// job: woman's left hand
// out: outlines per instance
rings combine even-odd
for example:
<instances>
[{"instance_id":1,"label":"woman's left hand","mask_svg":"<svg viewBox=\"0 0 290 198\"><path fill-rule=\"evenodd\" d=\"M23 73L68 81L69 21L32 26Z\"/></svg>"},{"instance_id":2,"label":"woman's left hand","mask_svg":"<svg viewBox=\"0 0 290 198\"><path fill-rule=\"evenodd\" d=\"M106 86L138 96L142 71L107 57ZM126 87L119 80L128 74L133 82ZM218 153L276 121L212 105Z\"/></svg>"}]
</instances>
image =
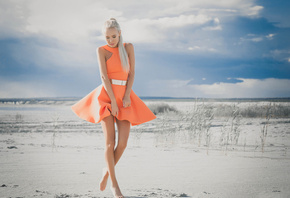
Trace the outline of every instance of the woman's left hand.
<instances>
[{"instance_id":1,"label":"woman's left hand","mask_svg":"<svg viewBox=\"0 0 290 198\"><path fill-rule=\"evenodd\" d=\"M123 107L125 108L130 106L131 104L131 102L130 97L124 97L123 100Z\"/></svg>"}]
</instances>

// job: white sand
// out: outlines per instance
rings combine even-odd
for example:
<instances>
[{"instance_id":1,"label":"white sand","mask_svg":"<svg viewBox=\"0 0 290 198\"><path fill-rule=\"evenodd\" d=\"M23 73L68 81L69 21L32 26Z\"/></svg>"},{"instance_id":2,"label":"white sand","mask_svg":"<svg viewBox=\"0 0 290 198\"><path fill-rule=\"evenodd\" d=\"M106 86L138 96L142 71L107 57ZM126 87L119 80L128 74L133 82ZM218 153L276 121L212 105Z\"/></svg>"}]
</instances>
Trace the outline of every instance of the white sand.
<instances>
[{"instance_id":1,"label":"white sand","mask_svg":"<svg viewBox=\"0 0 290 198\"><path fill-rule=\"evenodd\" d=\"M172 197L200 197L219 198L282 197L290 197L290 156L288 148L290 147L289 120L281 119L273 120L269 127L269 132L264 154L262 153L259 144L260 119L244 119L240 138L241 142L238 146L229 146L227 153L217 145L219 127L211 128L214 139L208 155L203 142L200 147L189 141L178 132L165 134L161 133L151 133L145 131L155 130L162 120L162 116L158 116L157 120L133 128L127 148L116 168L119 184L125 197L130 198L157 197L161 198ZM109 187L103 192L98 191L98 184L101 177L102 169L105 165L103 148L104 144L104 138L99 125L89 124L79 121L69 110L67 106L51 111L1 111L1 127L13 131L0 134L0 186L4 185L7 187L0 187L0 197L53 197L57 195L61 197L94 197L112 197ZM7 125L8 121L14 119L16 113L23 115L21 123ZM60 117L56 123L59 128L53 126L53 116L56 110ZM243 148L243 141L246 137L246 146ZM14 145L18 148L7 148ZM24 129L31 132L21 132ZM215 123L221 122L215 119ZM61 125L61 121L67 123ZM20 132L15 132L16 128Z\"/></svg>"}]
</instances>

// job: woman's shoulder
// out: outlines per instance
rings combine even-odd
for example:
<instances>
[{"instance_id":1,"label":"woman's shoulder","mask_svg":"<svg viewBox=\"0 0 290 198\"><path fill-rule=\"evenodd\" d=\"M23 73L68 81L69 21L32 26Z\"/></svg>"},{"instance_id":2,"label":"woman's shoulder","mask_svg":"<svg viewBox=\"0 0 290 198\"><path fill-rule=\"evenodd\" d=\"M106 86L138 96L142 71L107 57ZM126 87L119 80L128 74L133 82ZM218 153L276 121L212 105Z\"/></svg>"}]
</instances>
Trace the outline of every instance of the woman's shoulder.
<instances>
[{"instance_id":1,"label":"woman's shoulder","mask_svg":"<svg viewBox=\"0 0 290 198\"><path fill-rule=\"evenodd\" d=\"M133 47L133 44L131 43L124 43L125 48L126 47L130 47L128 48Z\"/></svg>"},{"instance_id":2,"label":"woman's shoulder","mask_svg":"<svg viewBox=\"0 0 290 198\"><path fill-rule=\"evenodd\" d=\"M132 43L124 43L126 51L129 52L134 50L134 47Z\"/></svg>"},{"instance_id":3,"label":"woman's shoulder","mask_svg":"<svg viewBox=\"0 0 290 198\"><path fill-rule=\"evenodd\" d=\"M100 46L96 48L96 53L98 54L99 53L103 53L105 50L105 45L101 46Z\"/></svg>"},{"instance_id":4,"label":"woman's shoulder","mask_svg":"<svg viewBox=\"0 0 290 198\"><path fill-rule=\"evenodd\" d=\"M103 46L99 46L95 49L99 50L100 49L104 49L108 46L106 45L101 45Z\"/></svg>"}]
</instances>

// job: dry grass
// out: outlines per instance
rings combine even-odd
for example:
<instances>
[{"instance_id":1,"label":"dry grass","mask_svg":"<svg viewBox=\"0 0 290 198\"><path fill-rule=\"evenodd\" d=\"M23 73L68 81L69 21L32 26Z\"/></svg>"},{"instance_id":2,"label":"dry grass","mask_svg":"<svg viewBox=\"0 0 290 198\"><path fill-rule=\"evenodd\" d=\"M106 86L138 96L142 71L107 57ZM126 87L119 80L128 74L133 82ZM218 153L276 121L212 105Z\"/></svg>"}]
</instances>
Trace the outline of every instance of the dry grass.
<instances>
[{"instance_id":1,"label":"dry grass","mask_svg":"<svg viewBox=\"0 0 290 198\"><path fill-rule=\"evenodd\" d=\"M220 142L220 146L225 146L225 152L227 155L228 145L230 144L237 145L238 143L239 138L240 134L240 128L242 116L241 117L240 109L235 105L233 105L231 114L221 128Z\"/></svg>"},{"instance_id":2,"label":"dry grass","mask_svg":"<svg viewBox=\"0 0 290 198\"><path fill-rule=\"evenodd\" d=\"M268 133L268 129L269 121L272 116L272 110L273 112L272 105L273 104L269 103L266 109L265 120L266 120L263 124L262 122L261 133L260 137L261 141L261 148L262 152L264 152L264 148L266 140L267 135Z\"/></svg>"},{"instance_id":3,"label":"dry grass","mask_svg":"<svg viewBox=\"0 0 290 198\"><path fill-rule=\"evenodd\" d=\"M151 103L147 106L157 115L157 119L152 122L145 123L139 126L132 127L132 131L137 142L141 139L142 133L153 132L156 137L156 144L161 144L167 146L173 145L178 142L206 148L208 153L210 148L217 148L228 151L230 147L243 146L246 151L246 145L254 145L253 140L244 136L242 140L240 135L250 118L256 118L255 122L260 124L260 130L254 131L258 136L255 144L256 148L261 147L261 151L264 152L268 135L271 130L272 123L289 123L289 116L290 108L288 103L250 102L246 103L232 102L205 102L201 100L197 100L193 103L191 102L187 104L178 102L176 107L173 103L157 102ZM43 117L16 111L15 113L2 116L0 133L27 132L52 132L51 144L53 149L57 148L56 142L58 133L67 132L101 132L101 127L78 119L73 115L75 117L64 117L60 111L52 115L51 112ZM252 144L247 144L251 140ZM284 118L279 120L277 118Z\"/></svg>"},{"instance_id":4,"label":"dry grass","mask_svg":"<svg viewBox=\"0 0 290 198\"><path fill-rule=\"evenodd\" d=\"M247 144L246 136L243 139L241 144L240 136L244 122L244 119L249 118L261 118L265 119L265 122L260 123L261 127L260 141L261 151L264 152L264 148L268 131L269 122L271 117L282 118L289 116L290 107L284 104L260 103L261 104L253 103L246 104L234 103L213 103L196 100L194 104L185 111L179 110L175 106L163 103L156 103L150 106L158 116L157 115L156 126L153 131L158 137L158 141L162 141L163 144L173 144L177 137L179 138L183 137L183 141L201 147L203 142L207 150L207 153L212 144L217 143L217 141L212 142L213 136L219 136L218 146L224 151L227 156L228 146L237 146L240 144L244 147L244 152ZM213 127L217 127L221 129L219 130L212 130ZM219 125L215 124L217 123L222 123ZM221 131L218 134L217 131Z\"/></svg>"},{"instance_id":5,"label":"dry grass","mask_svg":"<svg viewBox=\"0 0 290 198\"><path fill-rule=\"evenodd\" d=\"M168 104L164 103L154 103L147 106L149 107L149 108L155 115L163 113L174 112L178 112L175 107L169 106Z\"/></svg>"},{"instance_id":6,"label":"dry grass","mask_svg":"<svg viewBox=\"0 0 290 198\"><path fill-rule=\"evenodd\" d=\"M270 102L266 103L261 104L263 105L258 105L258 103L249 103L249 105L245 106L238 111L240 111L240 115L244 118L264 118L264 117L267 113L267 108ZM234 107L238 105L241 103L225 104L221 103L223 104L218 105L214 105L210 104L207 105L207 108L211 108L214 109L215 115L217 117L231 117L233 110L237 107ZM290 106L288 105L284 105L280 103L273 103L272 108L271 106L272 115L277 118L290 118Z\"/></svg>"}]
</instances>

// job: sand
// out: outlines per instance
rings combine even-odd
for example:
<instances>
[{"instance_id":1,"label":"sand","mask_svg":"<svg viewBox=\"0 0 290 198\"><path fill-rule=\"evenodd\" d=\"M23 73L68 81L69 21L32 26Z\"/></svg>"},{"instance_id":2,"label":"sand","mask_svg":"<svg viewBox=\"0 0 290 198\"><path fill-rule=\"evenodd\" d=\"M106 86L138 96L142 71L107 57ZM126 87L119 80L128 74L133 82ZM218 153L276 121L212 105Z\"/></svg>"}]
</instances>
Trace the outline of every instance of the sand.
<instances>
[{"instance_id":1,"label":"sand","mask_svg":"<svg viewBox=\"0 0 290 198\"><path fill-rule=\"evenodd\" d=\"M273 118L269 126L266 144L263 153L260 146L260 134L262 118L243 118L240 128L241 130L240 141L239 145L229 145L227 151L218 144L220 128L219 124L225 119L216 117L210 130L213 137L212 142L208 149L204 141L198 146L197 142L189 139L185 130L176 130L178 123L172 122L175 117L170 114L160 114L156 120L139 126L133 127L126 150L116 167L118 181L124 196L128 198L137 198L154 197L158 198L175 197L240 198L259 197L290 197L290 155L288 150L290 143L289 118ZM1 113L0 154L0 197L96 197L100 198L113 197L108 187L103 193L97 188L105 164L104 157L104 138L99 124L92 124L79 120L70 110L68 104L64 105L37 106L24 106L2 105ZM186 110L192 103L176 103L169 103L177 108ZM175 130L164 132L159 128L166 125L175 126Z\"/></svg>"}]
</instances>

